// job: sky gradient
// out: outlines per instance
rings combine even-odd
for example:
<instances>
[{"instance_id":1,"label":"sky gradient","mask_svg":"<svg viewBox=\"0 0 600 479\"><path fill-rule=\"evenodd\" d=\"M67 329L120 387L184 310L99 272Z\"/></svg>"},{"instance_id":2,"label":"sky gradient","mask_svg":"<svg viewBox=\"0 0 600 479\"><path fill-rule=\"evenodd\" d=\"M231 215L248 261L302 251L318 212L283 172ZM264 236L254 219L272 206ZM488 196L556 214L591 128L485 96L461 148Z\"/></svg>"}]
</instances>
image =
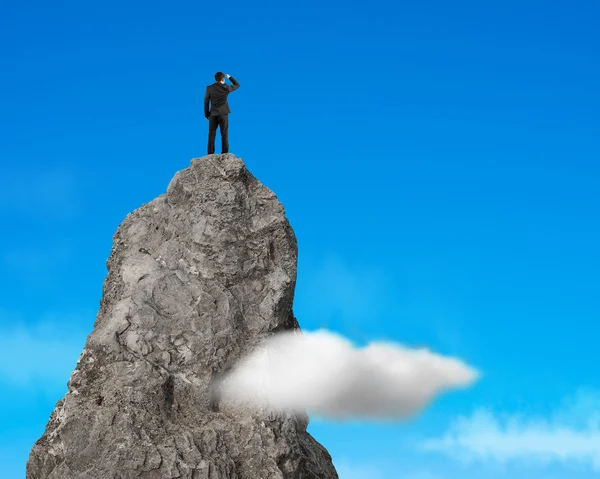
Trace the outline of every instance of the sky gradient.
<instances>
[{"instance_id":1,"label":"sky gradient","mask_svg":"<svg viewBox=\"0 0 600 479\"><path fill-rule=\"evenodd\" d=\"M0 2L0 213L4 227L0 240L0 432L1 478L22 478L28 453L61 396L95 319L114 232L127 213L164 192L174 173L206 153L207 127L201 100L216 71L230 73L242 86L230 96L230 149L282 202L300 243L295 312L303 329L328 328L362 345L375 340L388 340L461 358L483 374L473 388L444 395L412 419L400 422L330 421L314 416L308 430L329 450L342 479L526 479L588 479L600 473L600 378L598 374L600 322L600 188L600 61L599 6L598 2L534 1L292 2L142 2Z\"/></svg>"}]
</instances>

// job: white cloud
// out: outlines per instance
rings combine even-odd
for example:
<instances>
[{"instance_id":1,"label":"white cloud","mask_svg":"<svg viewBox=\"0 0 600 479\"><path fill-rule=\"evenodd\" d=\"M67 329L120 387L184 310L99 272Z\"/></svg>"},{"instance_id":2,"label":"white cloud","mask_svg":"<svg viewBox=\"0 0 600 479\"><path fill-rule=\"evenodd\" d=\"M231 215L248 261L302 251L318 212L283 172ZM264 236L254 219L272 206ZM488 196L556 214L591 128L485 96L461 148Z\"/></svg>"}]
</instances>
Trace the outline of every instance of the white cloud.
<instances>
[{"instance_id":1,"label":"white cloud","mask_svg":"<svg viewBox=\"0 0 600 479\"><path fill-rule=\"evenodd\" d=\"M321 330L316 332L296 333L281 333L272 337L241 363L224 381L222 387L223 398L252 405L297 411L307 409L316 414L335 419L352 418L392 419L405 417L416 413L437 395L444 390L469 386L477 378L477 373L458 359L440 356L425 349L412 349L389 342L372 343L359 349L343 337Z\"/></svg>"},{"instance_id":2,"label":"white cloud","mask_svg":"<svg viewBox=\"0 0 600 479\"><path fill-rule=\"evenodd\" d=\"M581 393L549 418L508 415L498 416L489 411L482 409L475 412L469 417L463 417L456 419L443 437L426 441L423 446L426 450L441 452L466 462L479 461L492 461L502 463L517 461L542 464L559 463L577 463L593 467L596 471L600 471L600 396L588 393Z\"/></svg>"}]
</instances>

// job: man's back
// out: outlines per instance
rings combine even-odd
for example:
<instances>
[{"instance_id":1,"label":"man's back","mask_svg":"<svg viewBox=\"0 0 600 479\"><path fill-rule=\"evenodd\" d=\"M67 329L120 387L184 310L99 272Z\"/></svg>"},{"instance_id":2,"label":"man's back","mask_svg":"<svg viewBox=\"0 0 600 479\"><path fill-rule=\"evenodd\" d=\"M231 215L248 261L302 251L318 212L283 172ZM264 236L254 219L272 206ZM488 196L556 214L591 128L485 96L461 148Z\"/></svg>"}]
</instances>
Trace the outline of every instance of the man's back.
<instances>
[{"instance_id":1,"label":"man's back","mask_svg":"<svg viewBox=\"0 0 600 479\"><path fill-rule=\"evenodd\" d=\"M204 113L205 117L209 122L208 149L208 154L213 154L215 150L214 143L218 126L220 130L222 142L222 153L226 153L229 151L228 132L228 116L230 109L227 100L229 93L238 89L240 85L234 78L227 74L218 71L215 75L216 82L214 84L207 86L204 101ZM225 78L229 78L233 85L225 84Z\"/></svg>"},{"instance_id":2,"label":"man's back","mask_svg":"<svg viewBox=\"0 0 600 479\"><path fill-rule=\"evenodd\" d=\"M240 85L231 75L229 78L233 85L229 85L219 82L215 82L214 84L207 86L206 92L204 100L205 116L214 116L227 114L231 113L227 100L229 93L238 89Z\"/></svg>"}]
</instances>

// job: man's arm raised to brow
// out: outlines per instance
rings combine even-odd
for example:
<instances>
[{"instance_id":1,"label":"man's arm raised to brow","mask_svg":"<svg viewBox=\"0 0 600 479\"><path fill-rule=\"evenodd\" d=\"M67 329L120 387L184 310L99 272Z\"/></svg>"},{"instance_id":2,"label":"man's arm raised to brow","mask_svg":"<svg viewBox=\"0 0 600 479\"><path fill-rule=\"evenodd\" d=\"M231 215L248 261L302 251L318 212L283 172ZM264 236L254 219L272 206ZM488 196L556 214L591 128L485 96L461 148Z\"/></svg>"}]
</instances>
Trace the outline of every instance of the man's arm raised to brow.
<instances>
[{"instance_id":1,"label":"man's arm raised to brow","mask_svg":"<svg viewBox=\"0 0 600 479\"><path fill-rule=\"evenodd\" d=\"M236 79L231 76L227 74L224 75L232 82L232 85L229 85L229 91L231 92L239 88L240 86L239 81L238 83Z\"/></svg>"}]
</instances>

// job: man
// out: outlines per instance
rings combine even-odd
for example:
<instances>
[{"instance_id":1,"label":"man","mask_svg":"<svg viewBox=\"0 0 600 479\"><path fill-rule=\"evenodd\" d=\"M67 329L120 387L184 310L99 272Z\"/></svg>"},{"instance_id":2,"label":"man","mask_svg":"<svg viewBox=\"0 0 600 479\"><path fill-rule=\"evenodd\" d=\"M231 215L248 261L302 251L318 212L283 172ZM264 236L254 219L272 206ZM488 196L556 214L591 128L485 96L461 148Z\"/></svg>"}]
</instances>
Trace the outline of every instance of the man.
<instances>
[{"instance_id":1,"label":"man","mask_svg":"<svg viewBox=\"0 0 600 479\"><path fill-rule=\"evenodd\" d=\"M206 119L209 120L208 154L213 154L215 150L215 141L217 126L219 126L221 135L222 145L222 153L226 153L229 151L228 136L228 116L230 109L227 100L228 94L240 87L239 83L235 79L229 75L218 71L215 75L215 83L207 87L204 99L204 111ZM225 84L225 77L231 80L232 85Z\"/></svg>"}]
</instances>

